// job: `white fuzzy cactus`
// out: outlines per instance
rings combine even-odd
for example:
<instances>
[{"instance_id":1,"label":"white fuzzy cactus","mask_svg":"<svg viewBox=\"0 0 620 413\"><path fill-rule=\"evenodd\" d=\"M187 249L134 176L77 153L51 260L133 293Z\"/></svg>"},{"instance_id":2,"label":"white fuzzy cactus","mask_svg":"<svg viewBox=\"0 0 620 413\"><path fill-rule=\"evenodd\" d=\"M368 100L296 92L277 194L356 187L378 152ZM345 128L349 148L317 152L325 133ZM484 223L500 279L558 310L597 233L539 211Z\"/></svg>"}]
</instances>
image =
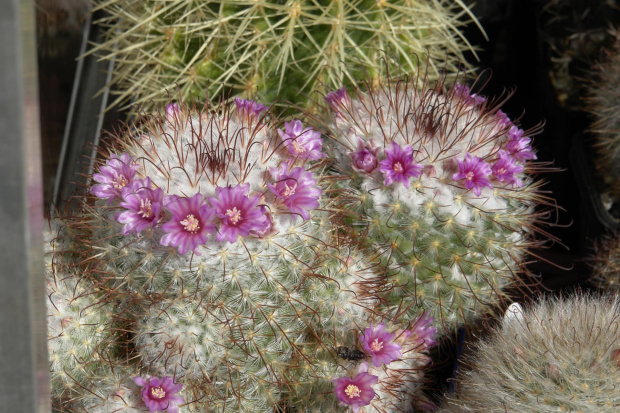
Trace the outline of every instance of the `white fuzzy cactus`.
<instances>
[{"instance_id":1,"label":"white fuzzy cactus","mask_svg":"<svg viewBox=\"0 0 620 413\"><path fill-rule=\"evenodd\" d=\"M616 296L597 296L579 295L575 297L543 300L517 317L506 318L491 336L474 344L472 354L461 369L458 380L458 393L449 396L441 412L589 412L594 413L617 412L620 408L620 299Z\"/></svg>"}]
</instances>

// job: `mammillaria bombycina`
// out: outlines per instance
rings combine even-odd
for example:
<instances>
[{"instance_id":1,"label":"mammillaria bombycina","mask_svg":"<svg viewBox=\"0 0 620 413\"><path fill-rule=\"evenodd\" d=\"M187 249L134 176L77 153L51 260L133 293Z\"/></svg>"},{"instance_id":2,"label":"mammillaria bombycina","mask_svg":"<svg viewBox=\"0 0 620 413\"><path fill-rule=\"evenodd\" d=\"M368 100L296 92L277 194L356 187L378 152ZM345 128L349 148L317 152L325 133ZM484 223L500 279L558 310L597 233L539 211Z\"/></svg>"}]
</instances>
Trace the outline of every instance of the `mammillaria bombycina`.
<instances>
[{"instance_id":1,"label":"mammillaria bombycina","mask_svg":"<svg viewBox=\"0 0 620 413\"><path fill-rule=\"evenodd\" d=\"M156 406L153 397L140 403L135 383L148 388L146 379L133 383L132 377L165 377L180 391L167 410L178 408L180 412L270 412L284 407L308 412L337 410L338 402L331 379L348 373L353 366L338 357L337 347L355 347L360 324L383 323L393 331L407 329L410 318L378 319L371 263L359 253L341 229L333 211L334 186L326 174L320 133L296 119L283 128L265 107L255 102L237 100L234 105L203 110L172 103L162 115L145 115L138 124L116 134L101 159L96 176L106 175L94 183L106 186L84 198L80 212L57 218L62 227L56 259L76 269L70 280L96 287L94 302L113 303L124 311L106 313L118 333L111 336L110 354L96 348L77 357L92 359L93 374L75 383L75 389L95 387L98 379L104 387L91 394L79 391L70 398L54 401L67 410L89 405L89 413L103 413L121 405L116 392L132 395L127 412ZM429 358L420 356L414 364L421 373ZM169 394L163 386L152 397ZM419 386L407 390L413 395Z\"/></svg>"},{"instance_id":2,"label":"mammillaria bombycina","mask_svg":"<svg viewBox=\"0 0 620 413\"><path fill-rule=\"evenodd\" d=\"M521 284L518 274L524 271L523 263L530 246L541 244L534 237L542 221L537 205L554 203L538 193L539 184L530 177L530 172L541 168L531 161L537 158L531 146L531 134L513 123L494 101L471 91L469 87L458 83L449 89L442 81L431 83L413 79L389 79L380 85L355 86L349 94L344 88L326 95L323 118L318 117L315 126L324 133L328 153L335 159L335 174L347 189L347 196L339 198L340 208L369 255L376 257L386 275L377 281L378 289L384 288L388 314L406 314L425 310L440 323L440 330L451 328L501 304L506 287Z\"/></svg>"}]
</instances>

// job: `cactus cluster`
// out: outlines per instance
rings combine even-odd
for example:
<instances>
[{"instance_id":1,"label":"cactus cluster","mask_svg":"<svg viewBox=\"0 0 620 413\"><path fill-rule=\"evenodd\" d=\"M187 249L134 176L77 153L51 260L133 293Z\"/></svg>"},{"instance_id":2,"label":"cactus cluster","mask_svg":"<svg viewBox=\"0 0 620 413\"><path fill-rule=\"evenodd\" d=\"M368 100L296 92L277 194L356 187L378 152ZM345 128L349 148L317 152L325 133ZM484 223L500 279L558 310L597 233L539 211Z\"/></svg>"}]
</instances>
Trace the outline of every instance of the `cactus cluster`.
<instances>
[{"instance_id":1,"label":"cactus cluster","mask_svg":"<svg viewBox=\"0 0 620 413\"><path fill-rule=\"evenodd\" d=\"M575 297L544 300L531 308L505 320L490 337L475 344L469 362L471 371L462 371L459 377L457 393L449 396L441 412L479 411L490 412L616 412L620 407L620 299L616 296L597 296L579 295Z\"/></svg>"},{"instance_id":2,"label":"cactus cluster","mask_svg":"<svg viewBox=\"0 0 620 413\"><path fill-rule=\"evenodd\" d=\"M115 0L98 2L97 10L103 10L105 14L98 22L106 31L106 40L91 50L101 58L116 63L111 82L116 99L110 105L133 103L146 107L169 101L169 92L176 97L177 87L183 100L204 97L207 89L211 96L220 96L222 91L231 96L253 97L258 92L263 102L288 101L305 106L309 101L308 97L322 84L335 88L347 73L365 71L377 76L382 70L381 57L386 50L392 55L391 64L413 72L422 71L438 77L442 68L452 72L460 65L466 65L465 52L476 52L461 32L462 27L475 19L464 2L447 0L424 2L404 0L390 1L273 1L261 0L255 1L237 0L198 2L190 0L159 1Z\"/></svg>"},{"instance_id":3,"label":"cactus cluster","mask_svg":"<svg viewBox=\"0 0 620 413\"><path fill-rule=\"evenodd\" d=\"M88 364L85 375L70 373L66 386L78 389L70 394L55 389L55 402L62 411L110 412L115 411L222 412L339 411L338 403L383 412L408 409L422 386L423 369L430 361L424 353L433 342L432 317L411 313L388 317L379 308L382 302L376 291L374 264L348 239L334 211L338 189L327 172L321 134L296 119L281 125L264 105L238 98L233 105L203 108L171 103L162 114L144 115L137 124L115 134L109 149L103 155L78 213L58 218L60 230L48 275L50 302L50 353L66 364L51 364L52 376L64 377L74 365ZM344 396L335 391L333 382L365 367L381 397L359 402L359 390L348 386ZM386 330L364 350L360 333L378 323ZM366 365L388 344L393 351L380 364ZM59 279L58 268L72 268ZM76 355L74 359L63 359L66 353Z\"/></svg>"},{"instance_id":4,"label":"cactus cluster","mask_svg":"<svg viewBox=\"0 0 620 413\"><path fill-rule=\"evenodd\" d=\"M604 59L594 66L594 77L590 82L589 96L586 100L586 109L592 114L594 121L590 128L595 137L595 145L597 152L597 158L595 163L598 174L602 180L603 190L611 194L615 203L620 199L620 32L612 29L609 36L615 39L613 46L606 51Z\"/></svg>"},{"instance_id":5,"label":"cactus cluster","mask_svg":"<svg viewBox=\"0 0 620 413\"><path fill-rule=\"evenodd\" d=\"M448 88L443 81L433 82L427 80L418 88L419 79L395 79L363 90L356 86L351 94L344 88L327 94L325 100L330 116L316 120L327 130L329 153L335 160L335 168L348 187L339 202L354 235L380 264L377 271L383 274L376 287L385 303L383 310L392 315L414 313L421 309L430 311L444 329L468 322L502 302L506 288L524 282L518 274L524 271L523 262L531 245L540 241L535 239L543 211L535 207L548 202L538 191L540 185L529 174L539 169L529 136L537 132L536 128L525 132L500 110L497 101L489 100L457 82Z\"/></svg>"}]
</instances>

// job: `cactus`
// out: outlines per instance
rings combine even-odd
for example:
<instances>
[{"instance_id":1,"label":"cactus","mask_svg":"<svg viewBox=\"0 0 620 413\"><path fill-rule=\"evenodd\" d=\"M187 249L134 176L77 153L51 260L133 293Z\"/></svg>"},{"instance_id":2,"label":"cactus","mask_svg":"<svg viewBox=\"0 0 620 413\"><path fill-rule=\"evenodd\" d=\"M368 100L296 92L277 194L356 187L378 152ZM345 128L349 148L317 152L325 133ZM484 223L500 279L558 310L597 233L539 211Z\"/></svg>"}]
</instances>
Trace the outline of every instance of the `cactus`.
<instances>
[{"instance_id":1,"label":"cactus","mask_svg":"<svg viewBox=\"0 0 620 413\"><path fill-rule=\"evenodd\" d=\"M594 252L589 256L587 260L592 270L592 276L590 280L595 286L606 291L616 291L620 286L620 237L616 236L607 236L597 241L594 245Z\"/></svg>"},{"instance_id":2,"label":"cactus","mask_svg":"<svg viewBox=\"0 0 620 413\"><path fill-rule=\"evenodd\" d=\"M418 316L381 318L373 281L373 264L348 241L333 216L334 186L326 172L321 135L298 120L287 121L281 129L266 107L255 102L237 99L234 104L205 109L176 104L169 105L164 113L143 116L137 125L116 134L98 167L80 213L62 218L63 228L60 237L62 261L75 264L74 282L88 282L124 311L110 315L111 323L120 323L129 343L117 357L106 357L99 371L79 382L82 387L98 387L97 393L74 396L72 408L104 413L118 407L130 412L152 405L175 392L167 411L215 412L336 411L338 402L331 379L358 367L360 360L353 363L339 357L338 347L355 348L360 330L373 322L381 322L404 337L402 364L422 378L422 369L429 361L416 332ZM422 383L408 382L404 394L384 396L405 399L416 395ZM141 385L144 404L139 405L135 385ZM166 386L151 383L150 379L165 382ZM362 361L370 356L362 352Z\"/></svg>"},{"instance_id":3,"label":"cactus","mask_svg":"<svg viewBox=\"0 0 620 413\"><path fill-rule=\"evenodd\" d=\"M131 102L147 108L169 100L169 92L175 97L177 88L182 99L203 97L206 89L213 98L225 91L225 95L253 97L257 90L263 102L288 101L305 106L310 96L320 83L334 87L347 72L344 67L366 70L374 75L379 75L381 50L392 50L394 56L392 63L409 71L427 70L431 74L438 77L441 69L452 71L459 65L467 65L464 52L475 52L460 30L467 22L476 20L463 1L412 2L407 0L354 2L346 1L244 1L239 0L200 2L181 0L163 2L122 0L118 1L100 1L98 7L108 14L98 22L106 29L106 40L90 51L103 59L113 61L116 65L111 82L116 99L110 106Z\"/></svg>"},{"instance_id":4,"label":"cactus","mask_svg":"<svg viewBox=\"0 0 620 413\"><path fill-rule=\"evenodd\" d=\"M476 343L468 363L472 370L459 372L458 392L448 397L442 412L474 411L497 412L556 412L560 411L583 412L616 412L620 407L620 301L618 296L602 296L579 295L575 297L543 300L532 308L504 321L489 338Z\"/></svg>"},{"instance_id":5,"label":"cactus","mask_svg":"<svg viewBox=\"0 0 620 413\"><path fill-rule=\"evenodd\" d=\"M595 163L598 175L601 177L603 190L611 194L615 203L620 199L620 70L620 33L614 30L610 32L610 37L615 38L615 44L607 51L604 60L594 66L595 77L590 81L589 96L586 100L586 108L592 115L594 119L591 130L595 137L595 145L597 152L597 158Z\"/></svg>"},{"instance_id":6,"label":"cactus","mask_svg":"<svg viewBox=\"0 0 620 413\"><path fill-rule=\"evenodd\" d=\"M345 88L326 94L323 118L316 121L329 137L330 154L335 158L337 172L350 185L339 204L358 239L379 262L384 276L377 280L377 291L384 290L383 298L388 305L384 310L393 315L427 310L441 322L443 331L473 318L503 301L505 287L520 283L518 273L524 270L523 262L531 245L542 214L534 209L540 203L549 203L538 192L539 185L529 174L538 168L531 160L536 159L529 136L537 131L524 132L501 111L496 103L470 91L469 87L457 83L448 90L442 82L417 87L418 79L392 80L375 87L371 84L366 92L357 86L350 95Z\"/></svg>"}]
</instances>

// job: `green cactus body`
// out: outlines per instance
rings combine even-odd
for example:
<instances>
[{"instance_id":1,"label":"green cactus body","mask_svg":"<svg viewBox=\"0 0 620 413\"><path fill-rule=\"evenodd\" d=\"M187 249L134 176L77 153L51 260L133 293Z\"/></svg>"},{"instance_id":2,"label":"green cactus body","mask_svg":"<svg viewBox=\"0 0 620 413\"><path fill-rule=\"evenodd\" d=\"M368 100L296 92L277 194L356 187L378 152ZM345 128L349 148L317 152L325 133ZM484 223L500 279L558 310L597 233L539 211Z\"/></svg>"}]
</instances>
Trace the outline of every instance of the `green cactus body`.
<instances>
[{"instance_id":1,"label":"green cactus body","mask_svg":"<svg viewBox=\"0 0 620 413\"><path fill-rule=\"evenodd\" d=\"M574 297L545 300L533 306L531 310L516 313L516 317L507 318L490 337L474 344L472 355L466 362L471 369L460 372L456 394L449 396L441 412L479 411L500 412L615 412L620 408L620 302L617 296L598 297L581 295Z\"/></svg>"},{"instance_id":2,"label":"green cactus body","mask_svg":"<svg viewBox=\"0 0 620 413\"><path fill-rule=\"evenodd\" d=\"M504 288L516 281L539 215L535 212L537 185L527 174L531 167L527 159L536 159L527 137L493 104L458 84L444 92L442 86L417 88L415 81L394 81L365 92L358 89L350 97L344 89L329 93L325 99L331 109L331 116L323 124L332 139L330 145L339 172L352 181L347 197L342 197L342 210L352 212L347 219L374 256L380 261L383 273L378 283L384 290L391 315L428 310L446 327L469 321L502 300Z\"/></svg>"},{"instance_id":3,"label":"green cactus body","mask_svg":"<svg viewBox=\"0 0 620 413\"><path fill-rule=\"evenodd\" d=\"M446 0L427 2L401 0L393 2L368 0L360 2L338 1L253 1L241 0L206 2L183 1L124 1L100 2L99 7L110 15L99 22L107 31L107 40L93 49L101 58L114 61L116 65L112 81L117 98L112 105L130 101L145 106L169 101L168 91L175 97L177 86L183 100L191 97L203 97L206 89L213 98L225 90L227 95L252 96L258 91L264 102L288 101L307 106L310 96L321 83L335 88L349 71L355 76L363 72L375 76L382 71L381 57L386 50L393 51L390 65L414 72L428 70L429 76L438 77L441 69L453 70L465 63L464 52L474 50L459 30L473 16L463 2Z\"/></svg>"},{"instance_id":4,"label":"green cactus body","mask_svg":"<svg viewBox=\"0 0 620 413\"><path fill-rule=\"evenodd\" d=\"M368 259L344 242L331 213L333 199L320 195L333 190L321 160L320 135L293 120L280 132L261 106L243 107L250 102L238 100L237 110L225 106L209 112L169 105L165 115L144 117L139 128L128 130L116 138L116 153L109 154L93 178L98 182L90 191L101 200L86 202L82 214L67 220L66 231L72 239L65 258L83 264L81 275L129 309L133 317L124 327L132 341L121 365L154 377L171 376L183 386L184 411L205 412L337 411L339 407L330 379L345 373L350 366L337 356L338 346L356 346L356 333L375 317L378 300L367 280L373 278ZM115 393L120 379L114 375L90 403L103 406L90 412L105 412L120 403ZM408 364L420 370L429 362L419 351L412 351ZM405 318L393 321L393 327L408 328ZM152 224L144 228L133 225L153 218ZM183 244L201 235L207 231L198 244ZM137 386L129 382L122 384L126 392ZM308 141L288 134L294 129Z\"/></svg>"}]
</instances>

